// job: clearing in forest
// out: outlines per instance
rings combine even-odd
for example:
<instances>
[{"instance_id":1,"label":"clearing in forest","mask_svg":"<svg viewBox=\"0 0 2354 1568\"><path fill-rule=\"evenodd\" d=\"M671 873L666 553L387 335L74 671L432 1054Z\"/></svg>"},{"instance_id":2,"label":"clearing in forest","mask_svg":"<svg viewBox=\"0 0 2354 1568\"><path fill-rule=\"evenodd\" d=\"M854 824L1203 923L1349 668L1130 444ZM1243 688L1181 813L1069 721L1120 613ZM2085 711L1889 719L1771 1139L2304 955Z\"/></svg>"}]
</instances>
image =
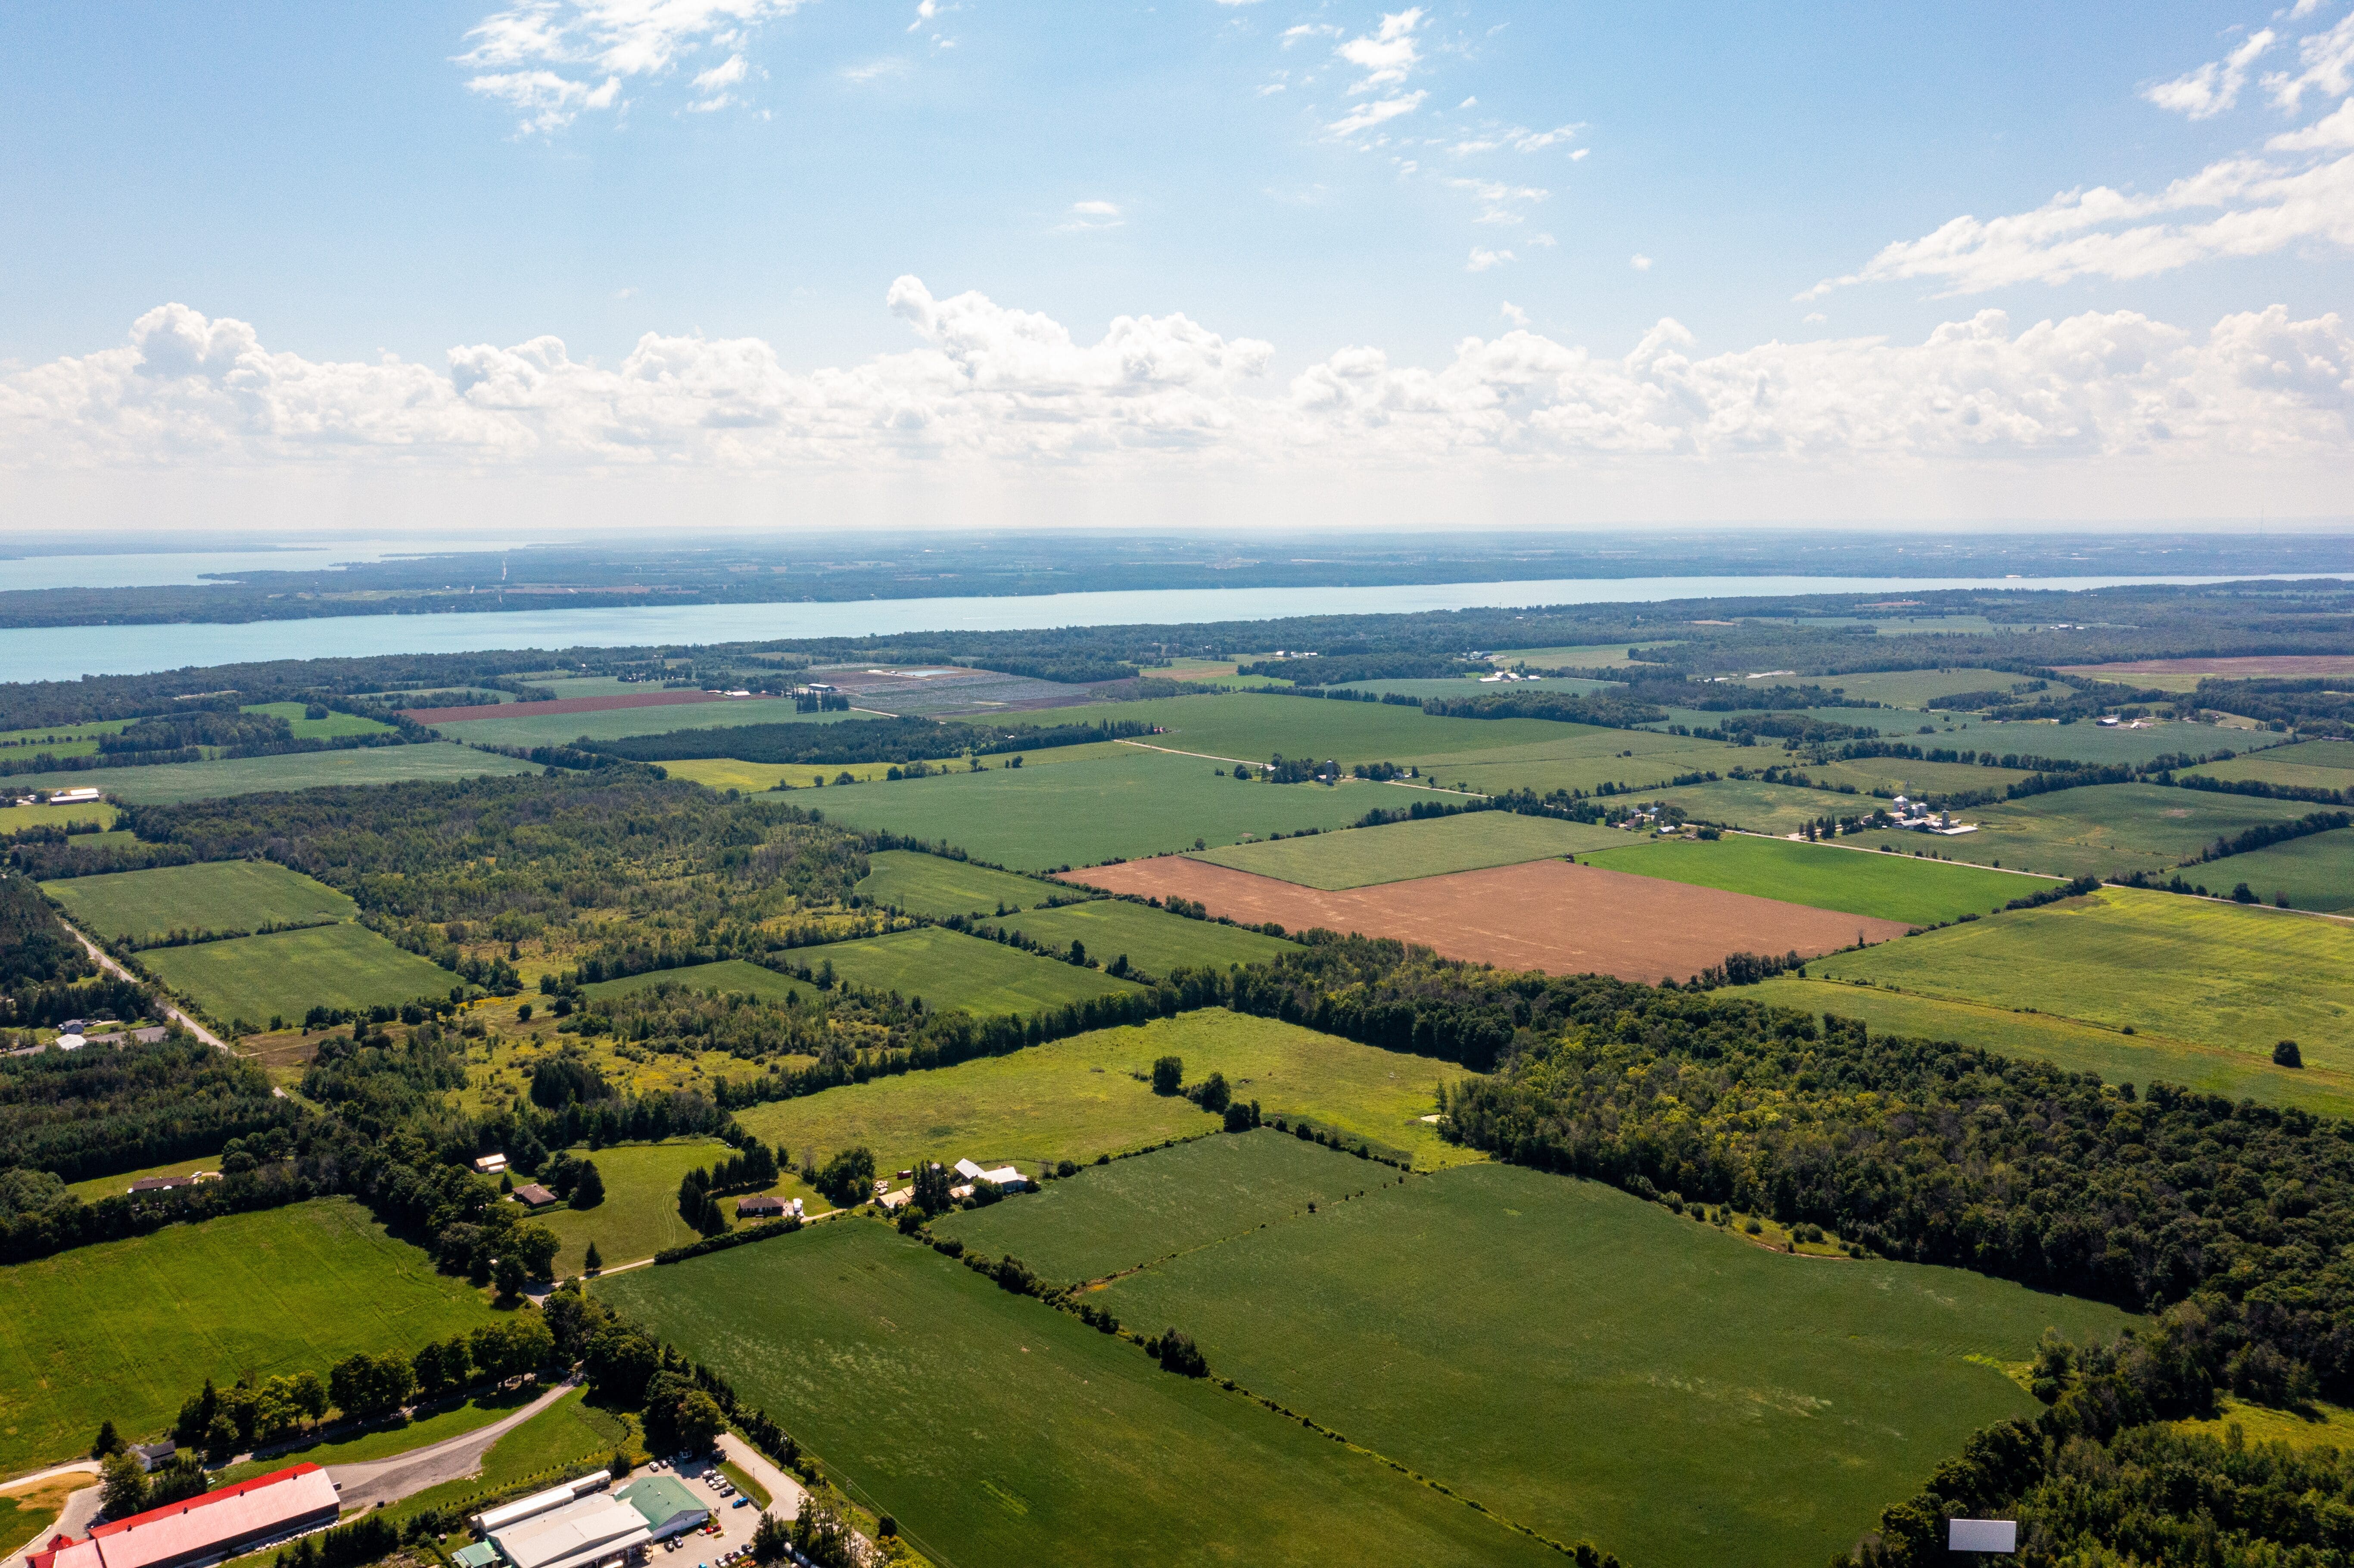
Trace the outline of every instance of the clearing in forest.
<instances>
[{"instance_id":1,"label":"clearing in forest","mask_svg":"<svg viewBox=\"0 0 2354 1568\"><path fill-rule=\"evenodd\" d=\"M352 919L358 906L346 895L273 862L235 860L64 879L43 884L43 888L81 928L102 941L126 937L133 945L154 940L172 931L253 931L265 926Z\"/></svg>"},{"instance_id":2,"label":"clearing in forest","mask_svg":"<svg viewBox=\"0 0 2354 1568\"><path fill-rule=\"evenodd\" d=\"M935 926L804 950L800 956L813 966L831 965L839 977L866 989L919 998L933 1012L965 1011L980 1016L1033 1013L1068 1002L1134 990L1130 982L998 942Z\"/></svg>"},{"instance_id":3,"label":"clearing in forest","mask_svg":"<svg viewBox=\"0 0 2354 1568\"><path fill-rule=\"evenodd\" d=\"M187 995L213 1019L258 1030L272 1016L299 1021L313 1005L354 1011L444 996L460 982L458 977L356 924L338 924L141 952L138 961L174 990Z\"/></svg>"},{"instance_id":4,"label":"clearing in forest","mask_svg":"<svg viewBox=\"0 0 2354 1568\"><path fill-rule=\"evenodd\" d=\"M1071 890L1045 881L1014 875L953 858L914 851L893 850L874 852L869 858L870 873L857 884L856 892L869 900L938 919L957 915L991 916L1002 910L1019 911L1042 906L1050 898L1073 896Z\"/></svg>"}]
</instances>

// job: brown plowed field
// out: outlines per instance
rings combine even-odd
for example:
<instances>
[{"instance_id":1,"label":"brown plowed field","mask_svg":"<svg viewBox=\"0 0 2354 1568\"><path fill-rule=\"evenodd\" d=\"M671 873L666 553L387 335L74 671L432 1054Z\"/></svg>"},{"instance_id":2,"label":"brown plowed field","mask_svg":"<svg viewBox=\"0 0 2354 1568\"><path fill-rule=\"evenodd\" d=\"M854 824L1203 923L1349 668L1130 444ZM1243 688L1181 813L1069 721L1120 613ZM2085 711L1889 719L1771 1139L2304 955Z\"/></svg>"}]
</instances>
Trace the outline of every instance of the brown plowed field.
<instances>
[{"instance_id":1,"label":"brown plowed field","mask_svg":"<svg viewBox=\"0 0 2354 1568\"><path fill-rule=\"evenodd\" d=\"M2139 674L2209 675L2244 678L2266 676L2315 676L2354 673L2354 654L2323 654L2166 659L2062 667L2061 673L2094 676Z\"/></svg>"},{"instance_id":2,"label":"brown plowed field","mask_svg":"<svg viewBox=\"0 0 2354 1568\"><path fill-rule=\"evenodd\" d=\"M406 711L405 716L419 724L435 725L493 718L508 719L538 715L589 713L727 700L719 694L699 690L667 690L641 694L618 694L512 704L506 703Z\"/></svg>"},{"instance_id":3,"label":"brown plowed field","mask_svg":"<svg viewBox=\"0 0 2354 1568\"><path fill-rule=\"evenodd\" d=\"M1501 969L1561 973L1599 972L1638 980L1691 977L1735 951L1813 957L1862 941L1878 942L1905 934L1905 925L1550 859L1336 892L1317 890L1181 856L1165 856L1065 873L1062 879L1117 892L1155 896L1176 894L1245 924L1278 923L1290 931L1318 927L1423 944L1447 957L1490 963Z\"/></svg>"}]
</instances>

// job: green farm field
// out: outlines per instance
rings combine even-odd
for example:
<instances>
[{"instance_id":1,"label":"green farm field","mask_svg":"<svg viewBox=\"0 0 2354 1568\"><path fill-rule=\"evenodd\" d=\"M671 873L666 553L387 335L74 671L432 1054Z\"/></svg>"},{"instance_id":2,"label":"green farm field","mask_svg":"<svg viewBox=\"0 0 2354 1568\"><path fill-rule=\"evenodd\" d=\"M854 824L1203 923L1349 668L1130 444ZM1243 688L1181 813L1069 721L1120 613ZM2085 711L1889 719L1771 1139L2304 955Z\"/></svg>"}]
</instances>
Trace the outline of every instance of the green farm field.
<instances>
[{"instance_id":1,"label":"green farm field","mask_svg":"<svg viewBox=\"0 0 2354 1568\"><path fill-rule=\"evenodd\" d=\"M281 702L244 705L243 712L276 716L287 720L295 739L332 739L354 736L390 733L392 726L354 715L330 710L323 719L306 718L307 705L296 702Z\"/></svg>"},{"instance_id":2,"label":"green farm field","mask_svg":"<svg viewBox=\"0 0 2354 1568\"><path fill-rule=\"evenodd\" d=\"M1501 1165L1479 1165L1383 1187L1121 1277L1095 1298L1126 1323L1183 1326L1202 1345L1213 1371L1555 1541L1590 1538L1633 1563L1695 1568L1732 1563L1815 1563L1845 1549L1978 1427L2039 1409L2000 1367L2026 1361L2047 1326L2078 1339L2123 1328L2123 1313L1955 1270L1893 1263L1788 1257L1609 1187ZM1137 1205L1131 1251L1156 1246L1150 1210ZM1007 1223L1051 1212L1015 1204Z\"/></svg>"},{"instance_id":3,"label":"green farm field","mask_svg":"<svg viewBox=\"0 0 2354 1568\"><path fill-rule=\"evenodd\" d=\"M1066 950L1073 940L1082 942L1089 958L1107 964L1123 954L1143 973L1157 978L1179 968L1221 968L1269 961L1298 948L1289 941L1235 927L1188 918L1123 900L1103 900L1030 912L998 922L1037 940Z\"/></svg>"},{"instance_id":4,"label":"green farm field","mask_svg":"<svg viewBox=\"0 0 2354 1568\"><path fill-rule=\"evenodd\" d=\"M1824 959L1814 969L1829 980L1866 980L1921 994L2005 1007L2034 1007L2046 1013L2231 1050L2265 1061L2280 1038L2297 1039L2306 1063L2337 1074L2354 1073L2354 927L2324 918L2153 892L2113 887L2041 908L2003 915Z\"/></svg>"},{"instance_id":5,"label":"green farm field","mask_svg":"<svg viewBox=\"0 0 2354 1568\"><path fill-rule=\"evenodd\" d=\"M1627 644L1585 645L1507 650L1491 653L1490 658L1501 667L1523 662L1534 668L1628 668L1638 662L1628 659L1629 651L1649 652L1659 648L1681 646L1680 641L1643 641Z\"/></svg>"},{"instance_id":6,"label":"green farm field","mask_svg":"<svg viewBox=\"0 0 2354 1568\"><path fill-rule=\"evenodd\" d=\"M2232 781L2249 780L2292 787L2334 789L2354 789L2354 741L2310 741L2274 748L2200 767L2192 773Z\"/></svg>"},{"instance_id":7,"label":"green farm field","mask_svg":"<svg viewBox=\"0 0 2354 1568\"><path fill-rule=\"evenodd\" d=\"M21 749L30 752L51 751L63 755L87 755L88 749L67 754L62 747L77 746L93 749L98 737L118 734L134 721L128 718L65 725L41 726L0 732L0 748Z\"/></svg>"},{"instance_id":8,"label":"green farm field","mask_svg":"<svg viewBox=\"0 0 2354 1568\"><path fill-rule=\"evenodd\" d=\"M1437 784L1491 794L1528 789L1541 794L1565 788L1595 791L1606 782L1624 789L1644 789L1665 785L1672 779L1757 761L1757 750L1648 729L1621 729L1556 724L1548 736L1537 740L1447 755L1405 757L1394 760L1415 764ZM1485 723L1494 727L1543 721L1464 721L1451 723Z\"/></svg>"},{"instance_id":9,"label":"green farm field","mask_svg":"<svg viewBox=\"0 0 2354 1568\"><path fill-rule=\"evenodd\" d=\"M535 765L515 758L445 743L422 744L155 766L113 768L86 772L27 776L11 781L19 789L99 787L116 799L140 803L168 804L261 792L456 779L538 771Z\"/></svg>"},{"instance_id":10,"label":"green farm field","mask_svg":"<svg viewBox=\"0 0 2354 1568\"><path fill-rule=\"evenodd\" d=\"M92 1421L111 1417L127 1438L143 1438L166 1428L182 1401L208 1376L228 1383L249 1368L263 1376L308 1370L319 1372L355 1351L411 1350L492 1318L483 1293L434 1272L425 1254L386 1234L355 1202L339 1197L166 1228L145 1237L84 1246L47 1259L0 1267L0 1474L73 1457L88 1447Z\"/></svg>"},{"instance_id":11,"label":"green farm field","mask_svg":"<svg viewBox=\"0 0 2354 1568\"><path fill-rule=\"evenodd\" d=\"M63 906L69 916L101 940L125 936L135 943L154 939L175 929L254 930L265 925L354 918L358 907L347 895L273 862L239 860L207 863L60 880L43 885L43 891Z\"/></svg>"},{"instance_id":12,"label":"green farm field","mask_svg":"<svg viewBox=\"0 0 2354 1568\"><path fill-rule=\"evenodd\" d=\"M435 732L452 741L483 745L527 747L563 745L582 736L602 741L695 729L732 728L749 725L797 722L822 724L863 716L854 713L799 713L792 698L748 699L612 709L601 712L546 713L457 720L435 726Z\"/></svg>"},{"instance_id":13,"label":"green farm field","mask_svg":"<svg viewBox=\"0 0 2354 1568\"><path fill-rule=\"evenodd\" d=\"M1972 720L1967 744L1979 750L2074 761L2086 764L2146 763L2169 754L2204 755L2225 749L2241 752L2269 744L2277 738L2262 733L2190 722L2159 722L2137 729L2121 726L2106 727L2085 722L2065 725L2041 722L1998 723ZM1940 736L1940 744L1958 744L1959 733L1953 741Z\"/></svg>"},{"instance_id":14,"label":"green farm field","mask_svg":"<svg viewBox=\"0 0 2354 1568\"><path fill-rule=\"evenodd\" d=\"M1270 1224L1300 1216L1310 1203L1325 1207L1398 1178L1394 1171L1270 1128L1252 1132L1204 1138L1163 1150L1087 1169L1014 1201L935 1219L933 1234L960 1239L969 1250L1018 1255L1044 1279L1076 1286L1233 1238Z\"/></svg>"},{"instance_id":15,"label":"green farm field","mask_svg":"<svg viewBox=\"0 0 2354 1568\"><path fill-rule=\"evenodd\" d=\"M1644 798L1681 806L1690 820L1761 833L1781 834L1799 830L1820 818L1860 815L1878 808L1881 803L1867 797L1749 780L1730 780L1660 789Z\"/></svg>"},{"instance_id":16,"label":"green farm field","mask_svg":"<svg viewBox=\"0 0 2354 1568\"><path fill-rule=\"evenodd\" d=\"M602 1204L580 1211L561 1204L540 1211L529 1220L556 1233L562 1244L555 1264L557 1277L581 1273L586 1245L594 1241L606 1268L646 1258L664 1248L684 1245L700 1238L676 1213L680 1181L690 1169L711 1166L733 1152L717 1140L679 1139L650 1144L620 1144L591 1151L583 1147L571 1150L572 1156L593 1161L608 1193ZM789 1174L778 1184L759 1191L802 1199L812 1213L832 1206ZM736 1200L748 1192L722 1199L723 1212L732 1220Z\"/></svg>"},{"instance_id":17,"label":"green farm field","mask_svg":"<svg viewBox=\"0 0 2354 1568\"><path fill-rule=\"evenodd\" d=\"M870 872L857 885L856 892L871 900L938 919L959 914L990 916L1000 910L1019 911L1043 905L1050 896L1069 896L1073 891L1060 885L1011 874L965 862L923 853L894 850L875 852L869 856Z\"/></svg>"},{"instance_id":18,"label":"green farm field","mask_svg":"<svg viewBox=\"0 0 2354 1568\"><path fill-rule=\"evenodd\" d=\"M843 979L871 990L922 998L931 1011L965 1011L982 1016L1034 1012L1075 1001L1134 990L1129 982L987 939L934 926L824 947L810 962L830 961Z\"/></svg>"},{"instance_id":19,"label":"green farm field","mask_svg":"<svg viewBox=\"0 0 2354 1568\"><path fill-rule=\"evenodd\" d=\"M2311 835L2195 867L2197 878L2221 894L2243 880L2264 903L2285 896L2291 907L2354 915L2354 827Z\"/></svg>"},{"instance_id":20,"label":"green farm field","mask_svg":"<svg viewBox=\"0 0 2354 1568\"><path fill-rule=\"evenodd\" d=\"M743 994L768 1001L782 1001L789 994L808 994L808 985L747 960L730 959L712 963L645 972L582 986L581 994L589 1000L598 1000L635 993L669 982L696 991L717 991L724 994Z\"/></svg>"},{"instance_id":21,"label":"green farm field","mask_svg":"<svg viewBox=\"0 0 2354 1568\"><path fill-rule=\"evenodd\" d=\"M1370 1047L1283 1022L1215 1009L1066 1038L1018 1052L754 1107L738 1113L739 1123L798 1161L810 1150L822 1158L856 1145L871 1148L881 1171L912 1168L918 1160L970 1158L987 1166L1011 1161L1029 1170L1044 1160L1087 1161L1214 1131L1220 1122L1182 1097L1154 1096L1150 1087L1150 1065L1161 1054L1180 1055L1189 1085L1221 1072L1243 1100L1259 1100L1264 1115L1305 1119L1429 1169L1483 1158L1444 1142L1422 1117L1437 1111L1437 1086L1478 1076L1450 1063Z\"/></svg>"},{"instance_id":22,"label":"green farm field","mask_svg":"<svg viewBox=\"0 0 2354 1568\"><path fill-rule=\"evenodd\" d=\"M2165 880L2183 860L2196 856L2215 841L2255 825L2293 820L2317 809L2310 804L2141 784L2121 784L2063 790L1965 810L1961 816L1980 825L1978 833L1936 841L1939 852L1952 858L2067 876L2121 877L2137 870ZM2186 881L2214 885L2221 866L2187 868Z\"/></svg>"},{"instance_id":23,"label":"green farm field","mask_svg":"<svg viewBox=\"0 0 2354 1568\"><path fill-rule=\"evenodd\" d=\"M1367 784L1282 786L1237 781L1204 758L1121 747L1121 755L1015 770L1002 768L867 786L811 797L831 821L864 829L886 829L932 842L946 842L985 860L1020 869L1042 870L1189 850L1197 839L1216 846L1308 827L1334 828L1350 824L1376 805L1394 806L1404 793ZM1372 704L1303 704L1299 706L1364 708ZM1237 701L1275 705L1276 700L1241 696Z\"/></svg>"},{"instance_id":24,"label":"green farm field","mask_svg":"<svg viewBox=\"0 0 2354 1568\"><path fill-rule=\"evenodd\" d=\"M1627 842L1625 832L1494 810L1195 853L1191 858L1324 890L1340 890L1562 856Z\"/></svg>"},{"instance_id":25,"label":"green farm field","mask_svg":"<svg viewBox=\"0 0 2354 1568\"><path fill-rule=\"evenodd\" d=\"M1560 1563L1559 1554L1404 1475L1205 1381L1172 1377L1130 1344L991 1283L925 1245L868 1221L838 1221L779 1240L602 1281L596 1292L727 1378L743 1399L794 1414L794 1434L860 1502L894 1515L911 1543L962 1568L1249 1563L1266 1568L1384 1561L1437 1567Z\"/></svg>"},{"instance_id":26,"label":"green farm field","mask_svg":"<svg viewBox=\"0 0 2354 1568\"><path fill-rule=\"evenodd\" d=\"M0 805L0 834L12 834L22 830L36 827L63 827L79 822L97 822L111 831L118 817L117 807L104 801L73 804Z\"/></svg>"},{"instance_id":27,"label":"green farm field","mask_svg":"<svg viewBox=\"0 0 2354 1568\"><path fill-rule=\"evenodd\" d=\"M1853 699L1876 701L1897 709L1923 710L1929 699L1983 691L2007 692L2010 686L2029 678L2016 673L1983 668L1962 667L1954 669L1857 673L1815 677L1788 677L1793 683L1816 683ZM1869 724L1872 721L1868 711L1854 722Z\"/></svg>"},{"instance_id":28,"label":"green farm field","mask_svg":"<svg viewBox=\"0 0 2354 1568\"><path fill-rule=\"evenodd\" d=\"M1802 771L1818 785L1830 789L1848 784L1867 796L1876 791L1928 797L1988 789L2001 789L2029 776L2025 771L1952 762L1925 762L1908 758L1890 758L1802 764ZM1935 737L1935 746L1957 746L1967 738L1959 731Z\"/></svg>"},{"instance_id":29,"label":"green farm field","mask_svg":"<svg viewBox=\"0 0 2354 1568\"><path fill-rule=\"evenodd\" d=\"M1738 993L1744 999L1819 1014L1829 1012L1864 1021L1873 1034L1954 1041L2010 1057L2047 1061L2069 1070L2097 1073L2105 1082L2143 1086L2162 1080L2236 1101L2244 1099L2340 1117L2354 1116L2354 1075L2310 1065L2299 1071L2274 1067L2267 1055L2203 1044L2146 1029L2127 1037L2117 1028L2034 1012L1812 978L1780 975Z\"/></svg>"},{"instance_id":30,"label":"green farm field","mask_svg":"<svg viewBox=\"0 0 2354 1568\"><path fill-rule=\"evenodd\" d=\"M2050 885L2049 882L1976 866L1964 866L1900 855L1735 833L1717 840L1670 839L1628 844L1624 833L1614 835L1619 846L1583 856L1585 864L1921 926L1953 920L1964 914L1987 914Z\"/></svg>"},{"instance_id":31,"label":"green farm field","mask_svg":"<svg viewBox=\"0 0 2354 1568\"><path fill-rule=\"evenodd\" d=\"M1117 717L1165 726L1169 733L1150 738L1153 744L1211 757L1264 762L1273 755L1337 760L1344 767L1382 760L1406 761L1543 743L1590 728L1539 719L1470 719L1430 716L1414 706L1236 693L1171 698L1119 705ZM1466 683L1465 695L1495 690Z\"/></svg>"},{"instance_id":32,"label":"green farm field","mask_svg":"<svg viewBox=\"0 0 2354 1568\"><path fill-rule=\"evenodd\" d=\"M356 924L339 924L176 948L149 949L140 955L140 962L175 991L187 994L214 1019L260 1027L273 1015L298 1020L314 1004L354 1010L446 994L458 980L449 972Z\"/></svg>"}]
</instances>

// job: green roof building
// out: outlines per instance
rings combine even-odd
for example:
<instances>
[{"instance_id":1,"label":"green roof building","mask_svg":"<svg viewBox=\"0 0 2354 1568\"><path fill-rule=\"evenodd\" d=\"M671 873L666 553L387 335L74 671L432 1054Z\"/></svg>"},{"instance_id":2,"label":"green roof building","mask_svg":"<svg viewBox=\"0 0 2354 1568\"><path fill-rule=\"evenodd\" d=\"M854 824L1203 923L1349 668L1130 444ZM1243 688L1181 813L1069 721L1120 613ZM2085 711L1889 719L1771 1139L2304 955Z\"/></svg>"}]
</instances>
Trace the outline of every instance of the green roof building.
<instances>
[{"instance_id":1,"label":"green roof building","mask_svg":"<svg viewBox=\"0 0 2354 1568\"><path fill-rule=\"evenodd\" d=\"M636 1478L616 1490L613 1495L637 1510L643 1517L654 1540L662 1540L699 1528L710 1519L712 1510L709 1502L700 1499L673 1475L651 1474Z\"/></svg>"}]
</instances>

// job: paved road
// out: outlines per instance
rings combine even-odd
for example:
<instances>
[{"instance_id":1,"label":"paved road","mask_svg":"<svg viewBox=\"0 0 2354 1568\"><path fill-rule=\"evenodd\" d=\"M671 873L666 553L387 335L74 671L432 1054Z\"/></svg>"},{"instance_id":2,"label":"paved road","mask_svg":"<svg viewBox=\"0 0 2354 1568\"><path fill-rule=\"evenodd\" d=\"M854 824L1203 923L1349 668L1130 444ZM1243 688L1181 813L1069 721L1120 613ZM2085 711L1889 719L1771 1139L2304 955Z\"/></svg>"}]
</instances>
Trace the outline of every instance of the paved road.
<instances>
[{"instance_id":1,"label":"paved road","mask_svg":"<svg viewBox=\"0 0 2354 1568\"><path fill-rule=\"evenodd\" d=\"M93 959L106 971L124 980L143 984L69 921L63 921L67 927L84 947ZM177 1009L166 1003L164 1009L167 1018L179 1023L200 1040L217 1048L228 1051L231 1048L213 1033Z\"/></svg>"},{"instance_id":2,"label":"paved road","mask_svg":"<svg viewBox=\"0 0 2354 1568\"><path fill-rule=\"evenodd\" d=\"M579 1385L567 1380L495 1423L452 1438L383 1459L333 1466L328 1474L339 1488L342 1505L347 1513L402 1499L443 1482L469 1478L480 1473L483 1457L498 1438L546 1408Z\"/></svg>"},{"instance_id":3,"label":"paved road","mask_svg":"<svg viewBox=\"0 0 2354 1568\"><path fill-rule=\"evenodd\" d=\"M722 1433L716 1441L726 1460L744 1471L769 1493L772 1501L765 1512L787 1522L796 1520L807 1491L797 1479L770 1462L755 1448L733 1433ZM880 1560L879 1549L864 1535L854 1535L854 1545L863 1562L873 1563Z\"/></svg>"},{"instance_id":4,"label":"paved road","mask_svg":"<svg viewBox=\"0 0 2354 1568\"><path fill-rule=\"evenodd\" d=\"M30 1552L43 1548L51 1537L61 1532L72 1537L81 1535L97 1514L103 1488L93 1484L69 1494L57 1520L0 1563L0 1568L18 1568ZM95 1462L84 1461L47 1471L35 1479L51 1478L76 1471L97 1472Z\"/></svg>"}]
</instances>

